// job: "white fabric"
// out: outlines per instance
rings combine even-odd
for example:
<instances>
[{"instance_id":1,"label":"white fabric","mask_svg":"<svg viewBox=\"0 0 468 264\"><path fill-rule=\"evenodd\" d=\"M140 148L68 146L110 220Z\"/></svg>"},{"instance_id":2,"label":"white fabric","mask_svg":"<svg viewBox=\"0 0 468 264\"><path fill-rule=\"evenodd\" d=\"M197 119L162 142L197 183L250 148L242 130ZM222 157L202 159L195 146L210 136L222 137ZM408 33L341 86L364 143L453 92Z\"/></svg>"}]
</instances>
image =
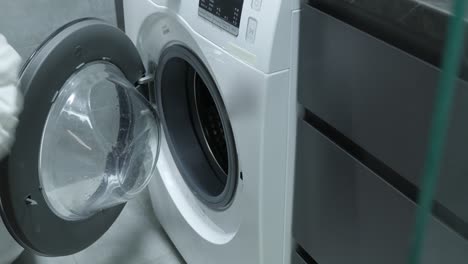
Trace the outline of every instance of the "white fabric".
<instances>
[{"instance_id":1,"label":"white fabric","mask_svg":"<svg viewBox=\"0 0 468 264\"><path fill-rule=\"evenodd\" d=\"M18 115L22 107L22 96L17 87L18 81L18 74L21 62L21 59L17 52L8 44L4 36L0 34L0 159L4 157L8 152L14 140L15 129L18 122Z\"/></svg>"},{"instance_id":2,"label":"white fabric","mask_svg":"<svg viewBox=\"0 0 468 264\"><path fill-rule=\"evenodd\" d=\"M18 115L22 106L22 97L17 88L18 73L21 62L21 58L11 46L7 42L4 36L0 34L0 159L8 153L10 147L13 142L15 129L18 122ZM20 255L23 250L13 239L9 234L6 229L0 218L0 263L3 264L10 263Z\"/></svg>"}]
</instances>

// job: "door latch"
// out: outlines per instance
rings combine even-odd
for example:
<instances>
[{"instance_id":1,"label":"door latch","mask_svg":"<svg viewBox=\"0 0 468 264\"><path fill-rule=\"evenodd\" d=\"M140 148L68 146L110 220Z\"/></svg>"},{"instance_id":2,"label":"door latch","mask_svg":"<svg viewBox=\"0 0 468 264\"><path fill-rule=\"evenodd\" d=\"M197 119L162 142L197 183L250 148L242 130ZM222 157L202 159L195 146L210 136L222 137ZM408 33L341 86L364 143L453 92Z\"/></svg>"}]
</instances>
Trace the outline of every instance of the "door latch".
<instances>
[{"instance_id":1,"label":"door latch","mask_svg":"<svg viewBox=\"0 0 468 264\"><path fill-rule=\"evenodd\" d=\"M25 201L24 199L26 205L31 206L33 206L38 205L37 201L31 198L33 197L30 195L28 195L25 199Z\"/></svg>"}]
</instances>

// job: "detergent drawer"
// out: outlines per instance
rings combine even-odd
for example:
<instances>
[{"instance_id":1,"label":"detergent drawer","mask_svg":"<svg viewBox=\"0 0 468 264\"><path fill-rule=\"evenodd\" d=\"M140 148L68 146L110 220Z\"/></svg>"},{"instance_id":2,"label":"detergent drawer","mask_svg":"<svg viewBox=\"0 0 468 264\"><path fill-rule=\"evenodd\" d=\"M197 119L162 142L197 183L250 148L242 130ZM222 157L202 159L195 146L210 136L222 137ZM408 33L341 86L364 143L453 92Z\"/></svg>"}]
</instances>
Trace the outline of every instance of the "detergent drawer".
<instances>
[{"instance_id":1,"label":"detergent drawer","mask_svg":"<svg viewBox=\"0 0 468 264\"><path fill-rule=\"evenodd\" d=\"M420 187L420 180L425 157L438 77L439 69L370 35L305 4L301 19L301 31L298 85L298 101L314 116L332 127L363 149L378 162L385 165L417 192ZM468 214L466 207L468 200L468 178L465 174L468 170L468 159L465 151L468 147L468 84L459 78L455 99L436 199L444 215L453 215L456 222L461 222L467 232Z\"/></svg>"},{"instance_id":2,"label":"detergent drawer","mask_svg":"<svg viewBox=\"0 0 468 264\"><path fill-rule=\"evenodd\" d=\"M336 264L348 263L357 264L384 264L407 263L410 241L414 227L416 204L406 197L353 157L307 123L301 121L298 126L294 212L293 237L317 263ZM461 263L468 258L468 242L458 234L440 222L435 217L430 220L427 238L425 243L423 264Z\"/></svg>"}]
</instances>

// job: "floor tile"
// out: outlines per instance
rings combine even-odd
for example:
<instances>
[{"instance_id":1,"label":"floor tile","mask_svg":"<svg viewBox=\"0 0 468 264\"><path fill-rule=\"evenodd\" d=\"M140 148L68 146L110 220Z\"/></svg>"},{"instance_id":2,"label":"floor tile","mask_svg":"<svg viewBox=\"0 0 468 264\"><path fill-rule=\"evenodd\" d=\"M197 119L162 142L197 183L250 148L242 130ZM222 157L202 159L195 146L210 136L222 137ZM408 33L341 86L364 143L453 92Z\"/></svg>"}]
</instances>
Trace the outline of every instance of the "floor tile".
<instances>
[{"instance_id":1,"label":"floor tile","mask_svg":"<svg viewBox=\"0 0 468 264\"><path fill-rule=\"evenodd\" d=\"M10 263L15 259L22 253L23 249L16 242L7 230L1 218L0 219L0 264L6 263Z\"/></svg>"},{"instance_id":2,"label":"floor tile","mask_svg":"<svg viewBox=\"0 0 468 264\"><path fill-rule=\"evenodd\" d=\"M140 264L183 264L187 263L172 254L168 254L155 259L154 259L148 262L142 263Z\"/></svg>"},{"instance_id":3,"label":"floor tile","mask_svg":"<svg viewBox=\"0 0 468 264\"><path fill-rule=\"evenodd\" d=\"M97 263L95 264L141 263L145 263L163 256L170 255L176 256L177 253L159 224L148 217L151 213L136 200L134 200L128 203L121 215L116 222L102 238L89 248L75 255L78 264Z\"/></svg>"},{"instance_id":4,"label":"floor tile","mask_svg":"<svg viewBox=\"0 0 468 264\"><path fill-rule=\"evenodd\" d=\"M124 209L122 213L107 233L91 246L85 250L70 257L56 258L47 258L34 256L26 253L25 252L15 264L86 264L92 263L97 264L180 264L185 263L180 256L172 244L154 215L149 199L149 192L145 192L139 197L129 202Z\"/></svg>"},{"instance_id":5,"label":"floor tile","mask_svg":"<svg viewBox=\"0 0 468 264\"><path fill-rule=\"evenodd\" d=\"M73 256L65 257L50 258L48 257L41 257L33 255L27 252L25 252L13 263L16 264L77 264Z\"/></svg>"}]
</instances>

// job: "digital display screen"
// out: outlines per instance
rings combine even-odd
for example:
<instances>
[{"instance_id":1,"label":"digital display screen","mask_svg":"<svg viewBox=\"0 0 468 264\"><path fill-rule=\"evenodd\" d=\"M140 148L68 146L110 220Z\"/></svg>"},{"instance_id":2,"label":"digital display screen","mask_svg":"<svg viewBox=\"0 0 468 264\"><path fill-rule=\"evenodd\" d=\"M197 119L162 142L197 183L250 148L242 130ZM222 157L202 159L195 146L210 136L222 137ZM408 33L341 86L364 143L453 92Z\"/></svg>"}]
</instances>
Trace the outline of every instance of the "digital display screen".
<instances>
[{"instance_id":1,"label":"digital display screen","mask_svg":"<svg viewBox=\"0 0 468 264\"><path fill-rule=\"evenodd\" d=\"M203 17L231 33L237 36L239 31L239 27L241 19L243 4L244 0L199 0L199 15Z\"/></svg>"}]
</instances>

